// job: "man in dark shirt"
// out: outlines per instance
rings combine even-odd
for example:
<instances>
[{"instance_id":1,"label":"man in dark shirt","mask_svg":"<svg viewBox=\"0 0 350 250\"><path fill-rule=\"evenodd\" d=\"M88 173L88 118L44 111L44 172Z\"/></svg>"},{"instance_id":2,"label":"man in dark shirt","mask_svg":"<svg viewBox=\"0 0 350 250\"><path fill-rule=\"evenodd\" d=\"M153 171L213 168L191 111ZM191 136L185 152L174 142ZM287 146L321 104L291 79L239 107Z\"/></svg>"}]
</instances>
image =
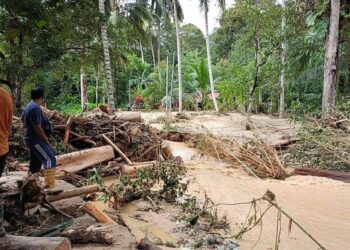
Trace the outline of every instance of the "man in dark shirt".
<instances>
[{"instance_id":1,"label":"man in dark shirt","mask_svg":"<svg viewBox=\"0 0 350 250\"><path fill-rule=\"evenodd\" d=\"M55 176L56 158L54 154L53 147L49 141L48 136L51 132L51 125L47 118L40 107L44 102L44 90L40 87L31 90L31 95L32 101L28 103L22 115L22 120L25 128L24 141L30 152L29 172L34 173L38 173L41 169L41 165L43 165L45 170L44 174L45 178L45 185L50 188L54 188L55 182Z\"/></svg>"}]
</instances>

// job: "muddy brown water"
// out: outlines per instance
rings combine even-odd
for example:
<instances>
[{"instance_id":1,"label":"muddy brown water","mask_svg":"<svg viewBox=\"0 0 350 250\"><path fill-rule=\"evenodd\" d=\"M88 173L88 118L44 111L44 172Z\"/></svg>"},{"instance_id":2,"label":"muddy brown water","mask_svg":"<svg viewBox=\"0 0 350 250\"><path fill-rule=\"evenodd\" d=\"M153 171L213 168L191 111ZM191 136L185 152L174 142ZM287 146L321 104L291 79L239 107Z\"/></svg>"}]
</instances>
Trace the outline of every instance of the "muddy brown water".
<instances>
[{"instance_id":1,"label":"muddy brown water","mask_svg":"<svg viewBox=\"0 0 350 250\"><path fill-rule=\"evenodd\" d=\"M200 198L204 198L204 191L215 203L233 203L249 201L262 196L268 189L275 193L278 204L299 223L327 249L345 250L350 248L350 184L346 184L325 178L306 176L297 176L291 177L284 181L268 180L262 180L249 176L239 168L233 168L217 160L202 155L194 149L187 147L186 143L170 142L174 155L182 157L188 170L188 175L191 180L190 193ZM192 120L183 124L176 124L177 129L192 133L208 131L219 137L240 139L249 138L258 135L271 142L275 142L287 136L295 136L298 124L289 124L287 120L277 119L266 116L252 116L256 128L253 132L245 130L246 117L238 114L231 114L227 116L220 116L207 114L193 116ZM164 241L176 242L182 235L172 233L171 229L176 228L176 223L172 222L165 216L151 212L145 213L142 217L148 221L146 222L131 218L136 212L136 205L132 203L123 207L122 214L124 219L137 239L152 235ZM257 227L244 235L238 242L241 246L240 249L275 249L275 244L277 209L270 209L263 220L262 227ZM294 224L290 234L288 234L288 219L282 216L282 224L280 249L294 250L299 249L318 249L317 245L311 240L299 229ZM237 206L218 206L219 214L226 216L231 226L232 234L240 229L240 225L246 218L249 208L246 204ZM163 115L159 113L149 113L144 116L145 121L150 123L157 117ZM153 124L152 126L162 128L162 124Z\"/></svg>"}]
</instances>

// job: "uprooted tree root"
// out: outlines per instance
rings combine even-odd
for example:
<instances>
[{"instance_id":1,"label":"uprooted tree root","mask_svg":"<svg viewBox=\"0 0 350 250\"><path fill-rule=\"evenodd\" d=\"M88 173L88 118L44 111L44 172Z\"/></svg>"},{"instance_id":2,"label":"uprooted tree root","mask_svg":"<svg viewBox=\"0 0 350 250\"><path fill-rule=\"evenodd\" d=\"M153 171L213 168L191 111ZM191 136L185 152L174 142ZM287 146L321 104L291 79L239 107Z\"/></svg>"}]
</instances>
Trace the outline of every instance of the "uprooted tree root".
<instances>
[{"instance_id":1,"label":"uprooted tree root","mask_svg":"<svg viewBox=\"0 0 350 250\"><path fill-rule=\"evenodd\" d=\"M280 157L276 149L260 139L253 139L242 145L239 144L232 140L218 139L209 134L199 134L190 141L190 145L194 146L202 152L206 154L233 165L240 164L251 173L262 178L285 179L288 175L285 169L286 165L284 161Z\"/></svg>"}]
</instances>

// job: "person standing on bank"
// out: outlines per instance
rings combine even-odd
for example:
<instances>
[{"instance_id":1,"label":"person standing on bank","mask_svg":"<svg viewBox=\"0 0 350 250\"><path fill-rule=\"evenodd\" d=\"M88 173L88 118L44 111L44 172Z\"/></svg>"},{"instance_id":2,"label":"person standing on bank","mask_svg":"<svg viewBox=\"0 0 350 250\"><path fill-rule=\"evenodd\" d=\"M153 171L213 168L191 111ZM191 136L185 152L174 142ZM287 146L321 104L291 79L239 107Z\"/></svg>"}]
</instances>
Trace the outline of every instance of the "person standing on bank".
<instances>
[{"instance_id":1,"label":"person standing on bank","mask_svg":"<svg viewBox=\"0 0 350 250\"><path fill-rule=\"evenodd\" d=\"M1 87L0 88L0 178L5 168L7 155L9 151L9 146L8 139L10 135L12 124L13 110L13 106L12 99L10 95L6 90Z\"/></svg>"},{"instance_id":2,"label":"person standing on bank","mask_svg":"<svg viewBox=\"0 0 350 250\"><path fill-rule=\"evenodd\" d=\"M9 151L9 147L8 140L11 130L12 125L13 109L13 105L11 97L9 93L4 89L0 87L0 178L5 168L7 155ZM0 198L0 237L5 236L6 232L3 226L4 222L3 215L4 215L3 204L3 199Z\"/></svg>"},{"instance_id":3,"label":"person standing on bank","mask_svg":"<svg viewBox=\"0 0 350 250\"><path fill-rule=\"evenodd\" d=\"M55 177L56 159L53 148L48 138L53 132L51 124L41 108L44 103L44 90L40 86L31 90L31 95L32 101L28 103L22 115L22 119L25 131L24 138L24 144L28 147L30 159L29 164L29 171L33 174L39 172L41 169L42 164L44 168L45 187L51 189L55 188Z\"/></svg>"}]
</instances>

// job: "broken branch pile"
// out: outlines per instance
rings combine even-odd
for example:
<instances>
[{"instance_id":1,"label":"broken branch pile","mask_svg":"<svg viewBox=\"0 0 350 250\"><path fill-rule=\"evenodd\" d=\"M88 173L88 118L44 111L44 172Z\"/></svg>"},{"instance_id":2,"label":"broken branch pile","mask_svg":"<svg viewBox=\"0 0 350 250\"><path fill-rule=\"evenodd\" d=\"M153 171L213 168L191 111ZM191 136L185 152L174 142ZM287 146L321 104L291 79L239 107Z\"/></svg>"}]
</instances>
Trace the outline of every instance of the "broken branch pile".
<instances>
[{"instance_id":1,"label":"broken branch pile","mask_svg":"<svg viewBox=\"0 0 350 250\"><path fill-rule=\"evenodd\" d=\"M235 165L238 163L245 167L249 171L262 178L285 179L288 175L285 169L285 162L280 157L274 147L261 140L257 139L251 140L243 145L240 145L234 141L220 139L220 140L209 134L199 134L189 143L206 154L216 158Z\"/></svg>"},{"instance_id":2,"label":"broken branch pile","mask_svg":"<svg viewBox=\"0 0 350 250\"><path fill-rule=\"evenodd\" d=\"M335 170L350 171L350 124L349 119L345 119L341 116L336 119L334 118L329 118L325 120L307 119L303 125L302 129L300 129L299 134L301 141L291 147L288 153L290 159L296 166L304 168L307 167L331 170Z\"/></svg>"}]
</instances>

